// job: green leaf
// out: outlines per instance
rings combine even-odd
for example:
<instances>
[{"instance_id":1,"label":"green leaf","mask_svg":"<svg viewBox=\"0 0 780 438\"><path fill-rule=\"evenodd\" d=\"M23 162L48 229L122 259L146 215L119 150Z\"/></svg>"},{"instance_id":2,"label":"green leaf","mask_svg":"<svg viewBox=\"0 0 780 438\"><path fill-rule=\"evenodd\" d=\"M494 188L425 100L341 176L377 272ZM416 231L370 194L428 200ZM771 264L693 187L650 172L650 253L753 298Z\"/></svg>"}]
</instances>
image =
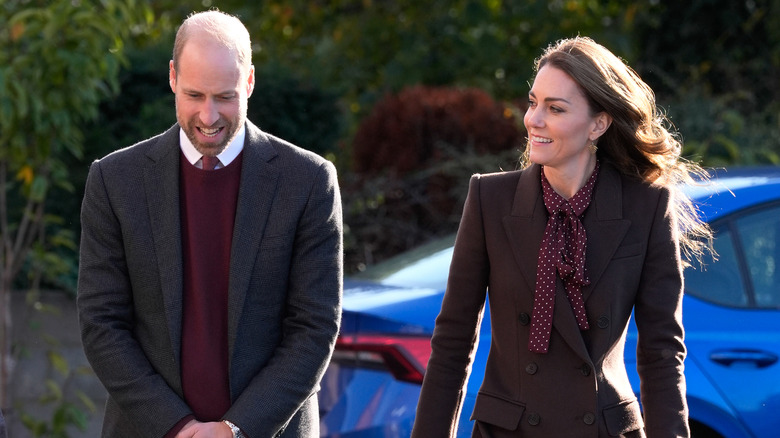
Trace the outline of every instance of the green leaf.
<instances>
[{"instance_id":1,"label":"green leaf","mask_svg":"<svg viewBox=\"0 0 780 438\"><path fill-rule=\"evenodd\" d=\"M83 405L87 408L90 413L94 413L98 410L92 398L82 391L76 391L76 395Z\"/></svg>"},{"instance_id":2,"label":"green leaf","mask_svg":"<svg viewBox=\"0 0 780 438\"><path fill-rule=\"evenodd\" d=\"M70 369L69 365L67 361L59 352L53 351L49 351L49 361L56 371L57 371L63 376L68 376ZM59 395L61 398L61 393Z\"/></svg>"},{"instance_id":3,"label":"green leaf","mask_svg":"<svg viewBox=\"0 0 780 438\"><path fill-rule=\"evenodd\" d=\"M35 176L31 185L29 197L35 202L43 202L46 196L49 184L48 179L42 176Z\"/></svg>"}]
</instances>

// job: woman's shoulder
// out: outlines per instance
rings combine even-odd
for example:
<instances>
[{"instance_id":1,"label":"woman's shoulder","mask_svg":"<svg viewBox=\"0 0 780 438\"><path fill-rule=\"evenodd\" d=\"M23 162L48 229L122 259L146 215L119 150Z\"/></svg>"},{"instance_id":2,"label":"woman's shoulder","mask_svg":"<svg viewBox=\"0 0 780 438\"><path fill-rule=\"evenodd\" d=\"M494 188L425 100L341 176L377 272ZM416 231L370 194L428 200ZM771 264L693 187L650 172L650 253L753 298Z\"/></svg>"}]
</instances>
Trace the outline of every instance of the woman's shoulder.
<instances>
[{"instance_id":1,"label":"woman's shoulder","mask_svg":"<svg viewBox=\"0 0 780 438\"><path fill-rule=\"evenodd\" d=\"M602 172L611 172L619 178L624 195L633 196L644 194L647 196L658 196L662 194L667 194L673 191L674 187L659 181L655 182L644 180L637 176L627 174L622 172L615 166L605 161Z\"/></svg>"},{"instance_id":2,"label":"woman's shoulder","mask_svg":"<svg viewBox=\"0 0 780 438\"><path fill-rule=\"evenodd\" d=\"M537 166L529 166L529 167L517 170L507 171L501 171L490 173L477 173L472 175L471 180L479 180L481 184L502 185L510 183L514 183L516 185L521 179L532 178L534 174L539 178L539 171Z\"/></svg>"}]
</instances>

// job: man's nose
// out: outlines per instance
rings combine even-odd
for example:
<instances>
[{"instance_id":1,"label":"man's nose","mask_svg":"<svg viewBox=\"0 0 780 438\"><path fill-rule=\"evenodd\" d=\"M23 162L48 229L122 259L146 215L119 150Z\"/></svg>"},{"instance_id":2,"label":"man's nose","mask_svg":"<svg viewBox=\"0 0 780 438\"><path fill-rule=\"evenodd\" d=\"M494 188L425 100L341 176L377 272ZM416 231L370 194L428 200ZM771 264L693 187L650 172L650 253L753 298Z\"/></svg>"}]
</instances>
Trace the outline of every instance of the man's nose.
<instances>
[{"instance_id":1,"label":"man's nose","mask_svg":"<svg viewBox=\"0 0 780 438\"><path fill-rule=\"evenodd\" d=\"M204 126L209 127L216 123L220 118L218 109L216 104L213 100L209 99L205 99L199 113L200 121Z\"/></svg>"}]
</instances>

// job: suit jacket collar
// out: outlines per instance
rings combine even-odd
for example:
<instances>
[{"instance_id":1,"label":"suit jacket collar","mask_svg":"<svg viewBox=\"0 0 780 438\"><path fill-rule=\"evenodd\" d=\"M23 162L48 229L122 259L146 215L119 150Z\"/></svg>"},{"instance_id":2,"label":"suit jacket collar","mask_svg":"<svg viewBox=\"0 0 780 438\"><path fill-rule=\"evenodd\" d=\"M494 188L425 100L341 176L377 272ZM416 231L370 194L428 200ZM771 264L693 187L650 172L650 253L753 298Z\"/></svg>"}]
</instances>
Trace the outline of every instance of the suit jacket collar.
<instances>
[{"instance_id":1,"label":"suit jacket collar","mask_svg":"<svg viewBox=\"0 0 780 438\"><path fill-rule=\"evenodd\" d=\"M154 141L146 152L148 161L144 167L144 184L155 248L154 256L158 262L161 292L168 324L168 333L176 362L180 364L182 308L182 287L183 277L179 187L179 169L180 157L178 139L179 125L175 124Z\"/></svg>"},{"instance_id":2,"label":"suit jacket collar","mask_svg":"<svg viewBox=\"0 0 780 438\"><path fill-rule=\"evenodd\" d=\"M622 241L630 225L630 221L623 219L622 204L622 179L618 171L608 163L603 163L596 184L591 202L583 217L588 239L586 254L586 271L591 284L582 290L587 309L587 299L597 287L600 279L615 251ZM510 241L514 256L525 283L525 289L534 293L538 255L548 217L543 201L541 186L541 166L535 164L521 172L516 189L510 215L503 218L504 228ZM556 293L553 326L579 355L586 359L589 355L570 305L564 293Z\"/></svg>"},{"instance_id":3,"label":"suit jacket collar","mask_svg":"<svg viewBox=\"0 0 780 438\"><path fill-rule=\"evenodd\" d=\"M275 200L279 178L279 167L273 165L273 161L278 154L267 135L247 120L247 130L236 215L232 240L228 308L228 344L231 357L239 328L239 324L256 258L255 254L259 252L260 244L264 236L266 224Z\"/></svg>"},{"instance_id":4,"label":"suit jacket collar","mask_svg":"<svg viewBox=\"0 0 780 438\"><path fill-rule=\"evenodd\" d=\"M179 125L175 124L153 142L146 153L148 161L144 167L144 181L155 245L155 256L158 261L161 290L165 308L171 344L176 361L180 363L183 286L182 251L179 182L180 151L179 146ZM246 294L256 254L259 248L278 182L279 170L271 164L277 153L266 134L247 120L247 131L243 153L241 177L231 251L228 316L229 351L231 355Z\"/></svg>"}]
</instances>

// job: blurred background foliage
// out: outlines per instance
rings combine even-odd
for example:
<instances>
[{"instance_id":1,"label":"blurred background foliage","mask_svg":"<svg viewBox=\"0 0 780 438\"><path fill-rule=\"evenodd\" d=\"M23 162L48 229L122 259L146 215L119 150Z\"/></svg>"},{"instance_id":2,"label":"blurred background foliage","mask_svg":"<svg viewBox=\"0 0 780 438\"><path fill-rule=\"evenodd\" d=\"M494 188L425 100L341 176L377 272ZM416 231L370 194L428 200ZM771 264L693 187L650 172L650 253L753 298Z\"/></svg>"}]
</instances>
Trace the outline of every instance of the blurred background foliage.
<instances>
[{"instance_id":1,"label":"blurred background foliage","mask_svg":"<svg viewBox=\"0 0 780 438\"><path fill-rule=\"evenodd\" d=\"M353 272L438 235L455 231L470 174L514 169L525 139L522 118L534 61L547 45L562 37L589 35L628 61L656 91L658 101L683 136L686 156L710 166L780 163L780 24L780 0L692 0L685 2L665 0L561 0L516 2L504 0L260 0L158 0L148 3L160 31L147 40L127 42L127 61L119 75L119 95L103 101L96 119L83 123L83 155L62 158L70 162L73 193L55 193L51 206L78 234L78 210L89 161L161 131L175 122L173 98L167 83L167 64L176 27L189 12L215 8L240 16L252 34L258 83L249 105L249 117L264 129L329 158L339 168L345 208L347 272Z\"/></svg>"},{"instance_id":2,"label":"blurred background foliage","mask_svg":"<svg viewBox=\"0 0 780 438\"><path fill-rule=\"evenodd\" d=\"M29 307L42 313L43 309L36 293L43 288L54 288L71 292L75 287L78 226L71 219L79 213L72 200L83 193L83 171L72 172L72 163L83 163L88 125L101 118L103 103L120 92L119 73L129 66L125 53L126 46L154 40L162 34L151 10L141 0L6 0L0 4L0 410L16 413L33 436L67 437L67 429L85 427L83 409L89 409L89 400L79 401L79 394L70 392L67 385L53 379L45 380L46 392L37 401L50 407L50 417L16 399L12 401L15 363L25 358L27 349L12 332L25 333L30 319L20 318L17 330L13 330L12 317L19 317L19 312L12 312L12 292L24 291L29 299ZM52 366L48 371L69 374L69 367L53 345L46 361ZM41 332L27 337L44 343L50 334Z\"/></svg>"}]
</instances>

